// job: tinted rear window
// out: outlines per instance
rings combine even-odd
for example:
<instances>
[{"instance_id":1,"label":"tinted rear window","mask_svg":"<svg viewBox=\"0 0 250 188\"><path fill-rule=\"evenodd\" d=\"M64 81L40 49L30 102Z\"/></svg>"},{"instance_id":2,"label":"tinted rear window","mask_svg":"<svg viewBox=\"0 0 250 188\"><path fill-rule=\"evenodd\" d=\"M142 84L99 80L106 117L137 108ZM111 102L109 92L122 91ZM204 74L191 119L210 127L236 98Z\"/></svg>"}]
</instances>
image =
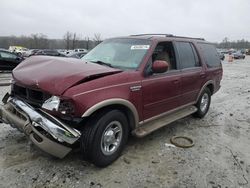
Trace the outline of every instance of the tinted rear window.
<instances>
[{"instance_id":1,"label":"tinted rear window","mask_svg":"<svg viewBox=\"0 0 250 188\"><path fill-rule=\"evenodd\" d=\"M179 57L180 65L182 69L195 67L199 66L198 63L198 58L196 52L193 47L189 42L176 42L176 46L178 53Z\"/></svg>"},{"instance_id":2,"label":"tinted rear window","mask_svg":"<svg viewBox=\"0 0 250 188\"><path fill-rule=\"evenodd\" d=\"M205 62L207 65L207 67L217 67L221 66L221 63L220 58L218 54L214 45L210 44L202 43L200 43L198 44L201 49L202 50L205 61Z\"/></svg>"}]
</instances>

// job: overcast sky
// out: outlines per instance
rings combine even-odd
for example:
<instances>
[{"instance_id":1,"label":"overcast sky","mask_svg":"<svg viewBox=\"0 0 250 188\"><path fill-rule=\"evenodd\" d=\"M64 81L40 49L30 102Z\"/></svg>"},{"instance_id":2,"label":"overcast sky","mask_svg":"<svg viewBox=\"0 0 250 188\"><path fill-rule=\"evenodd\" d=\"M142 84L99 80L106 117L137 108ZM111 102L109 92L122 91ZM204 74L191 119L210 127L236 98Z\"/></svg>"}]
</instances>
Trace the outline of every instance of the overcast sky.
<instances>
[{"instance_id":1,"label":"overcast sky","mask_svg":"<svg viewBox=\"0 0 250 188\"><path fill-rule=\"evenodd\" d=\"M0 0L0 36L17 35L29 35L32 33L42 33L46 35L50 38L62 38L66 31L75 32L82 35L82 37L86 36L93 37L93 33L100 33L102 39L111 37L142 33L169 33L177 35L199 37L203 37L210 41L221 41L225 36L231 40L235 40L244 38L250 40L250 0L87 0Z\"/></svg>"}]
</instances>

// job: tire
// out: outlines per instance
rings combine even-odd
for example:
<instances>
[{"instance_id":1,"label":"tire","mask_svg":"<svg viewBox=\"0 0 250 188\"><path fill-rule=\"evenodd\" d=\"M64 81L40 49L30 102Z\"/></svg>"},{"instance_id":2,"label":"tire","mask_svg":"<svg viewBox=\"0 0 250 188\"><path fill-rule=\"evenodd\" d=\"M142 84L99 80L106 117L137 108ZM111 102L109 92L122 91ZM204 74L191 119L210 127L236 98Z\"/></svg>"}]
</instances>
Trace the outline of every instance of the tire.
<instances>
[{"instance_id":1,"label":"tire","mask_svg":"<svg viewBox=\"0 0 250 188\"><path fill-rule=\"evenodd\" d=\"M194 114L193 113L194 117L203 118L207 113L209 109L211 101L211 92L209 88L205 88L203 92L202 92L198 101L195 106L196 106L198 110Z\"/></svg>"},{"instance_id":2,"label":"tire","mask_svg":"<svg viewBox=\"0 0 250 188\"><path fill-rule=\"evenodd\" d=\"M81 139L81 149L83 157L87 160L91 162L95 165L99 167L103 167L107 166L116 160L120 155L127 141L128 137L128 121L124 113L118 110L114 110L108 111L106 110L93 116L83 129Z\"/></svg>"}]
</instances>

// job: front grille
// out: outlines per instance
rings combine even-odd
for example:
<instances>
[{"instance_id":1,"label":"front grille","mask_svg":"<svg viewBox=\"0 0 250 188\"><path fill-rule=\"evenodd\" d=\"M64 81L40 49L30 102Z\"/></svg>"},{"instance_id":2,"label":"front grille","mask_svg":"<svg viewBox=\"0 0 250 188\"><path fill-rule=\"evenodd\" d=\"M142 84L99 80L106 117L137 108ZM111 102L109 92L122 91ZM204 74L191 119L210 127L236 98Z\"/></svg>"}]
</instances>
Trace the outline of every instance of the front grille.
<instances>
[{"instance_id":1,"label":"front grille","mask_svg":"<svg viewBox=\"0 0 250 188\"><path fill-rule=\"evenodd\" d=\"M12 95L19 98L23 99L26 102L37 107L40 107L44 102L46 100L52 96L44 92L37 90L27 88L14 84L12 88Z\"/></svg>"}]
</instances>

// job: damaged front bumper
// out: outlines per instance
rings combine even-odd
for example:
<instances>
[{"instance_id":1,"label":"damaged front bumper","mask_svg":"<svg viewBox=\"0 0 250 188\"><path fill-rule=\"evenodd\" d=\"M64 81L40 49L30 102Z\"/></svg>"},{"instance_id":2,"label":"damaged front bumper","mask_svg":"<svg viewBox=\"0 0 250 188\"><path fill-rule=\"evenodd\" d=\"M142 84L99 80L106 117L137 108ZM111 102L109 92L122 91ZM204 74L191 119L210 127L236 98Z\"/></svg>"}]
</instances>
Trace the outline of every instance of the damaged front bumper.
<instances>
[{"instance_id":1,"label":"damaged front bumper","mask_svg":"<svg viewBox=\"0 0 250 188\"><path fill-rule=\"evenodd\" d=\"M21 131L28 135L33 143L42 150L50 154L59 158L62 158L69 153L73 149L69 146L73 144L80 138L81 134L78 130L72 128L57 119L49 114L40 109L35 109L31 106L23 101L16 98L11 98L6 104L0 107L0 121L5 122L3 123L9 124L13 127L17 128Z\"/></svg>"}]
</instances>

